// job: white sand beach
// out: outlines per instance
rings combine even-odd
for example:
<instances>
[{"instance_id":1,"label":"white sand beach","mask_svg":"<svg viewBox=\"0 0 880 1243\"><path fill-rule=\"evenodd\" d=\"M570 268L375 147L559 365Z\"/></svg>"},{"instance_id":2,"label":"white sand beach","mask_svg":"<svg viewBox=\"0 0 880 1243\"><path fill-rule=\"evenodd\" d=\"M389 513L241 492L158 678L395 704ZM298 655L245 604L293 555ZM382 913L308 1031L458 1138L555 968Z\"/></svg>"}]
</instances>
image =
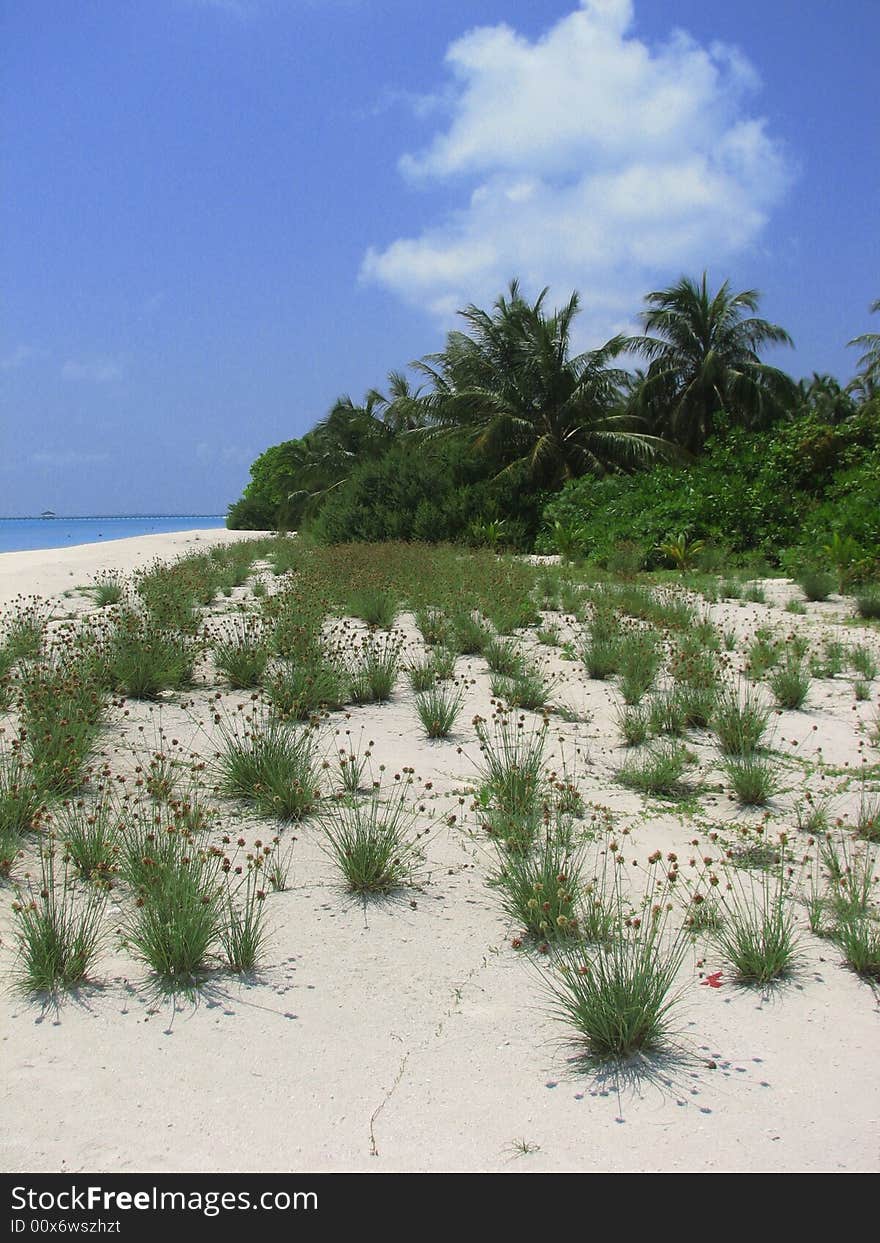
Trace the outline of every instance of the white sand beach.
<instances>
[{"instance_id":1,"label":"white sand beach","mask_svg":"<svg viewBox=\"0 0 880 1243\"><path fill-rule=\"evenodd\" d=\"M478 750L470 720L491 712L488 672L480 657L461 657L470 677L462 723L448 743L429 742L418 729L410 689L402 675L391 702L332 714L323 744L332 756L335 729L372 742L374 761L392 772L411 767L419 784L425 858L417 887L394 899L366 904L346 894L312 820L282 830L292 852L289 888L266 898L269 937L262 967L254 980L213 973L195 1001L156 996L145 968L118 942L118 904L108 907L106 942L91 985L54 1007L23 999L8 987L16 951L9 882L0 891L0 1025L3 1063L1 1165L5 1171L609 1171L873 1171L880 1165L880 1079L876 1072L880 1014L876 990L845 967L836 945L809 934L801 909L802 961L793 979L770 991L736 986L713 948L697 951L683 978L672 1055L622 1068L587 1072L567 1028L552 1017L540 981L540 956L511 948L518 932L486 882L495 858L470 809ZM612 780L625 755L615 726L612 688L528 637L523 641L559 680L559 697L590 719L553 721L551 732L574 757L576 782L593 815L610 815L629 854L676 851L683 861L714 825L734 831L738 813L726 794L712 789L689 812L660 808ZM241 538L245 533L211 530L0 556L0 598L6 611L17 597L37 594L52 601L56 618L95 606L75 590L107 571L131 572L147 564ZM127 772L163 732L208 760L213 745L204 725L217 682L203 670L194 691L110 709L99 750L110 770ZM864 742L877 702L854 703L849 680L815 683L808 708L781 716L774 745L842 767L879 758ZM761 622L864 642L880 657L880 632L847 623L849 605L838 596L799 618L781 611L792 584L768 582L768 604L719 603L710 609L718 624L747 635ZM253 839L277 830L221 799L219 830ZM853 819L860 790L829 778L832 815ZM791 766L776 808L793 808L812 776ZM408 613L397 620L410 649L422 642ZM703 986L700 976L719 971L720 988Z\"/></svg>"},{"instance_id":2,"label":"white sand beach","mask_svg":"<svg viewBox=\"0 0 880 1243\"><path fill-rule=\"evenodd\" d=\"M52 549L19 551L0 553L0 605L4 606L19 596L60 597L77 584L89 585L98 574L114 571L125 574L149 565L154 560L172 560L178 556L247 538L251 533L219 528L140 536Z\"/></svg>"}]
</instances>

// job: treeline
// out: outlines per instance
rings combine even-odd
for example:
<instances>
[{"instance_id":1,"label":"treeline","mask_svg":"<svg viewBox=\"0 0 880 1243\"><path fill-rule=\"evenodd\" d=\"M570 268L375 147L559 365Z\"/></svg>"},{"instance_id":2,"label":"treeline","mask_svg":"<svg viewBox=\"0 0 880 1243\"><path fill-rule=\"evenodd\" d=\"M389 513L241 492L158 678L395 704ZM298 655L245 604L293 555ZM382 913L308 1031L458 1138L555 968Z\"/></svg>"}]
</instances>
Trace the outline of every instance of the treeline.
<instances>
[{"instance_id":1,"label":"treeline","mask_svg":"<svg viewBox=\"0 0 880 1243\"><path fill-rule=\"evenodd\" d=\"M269 448L254 462L244 495L229 509L229 527L306 530L320 542L401 540L444 541L581 554L605 562L623 542L637 559L649 564L672 538L736 553L757 550L772 561L834 556L858 577L876 573L880 554L880 333L866 333L849 342L860 349L857 375L845 386L827 374L800 381L761 360L768 346L792 344L786 330L759 317L757 291L710 290L705 274L646 295L642 336L616 336L594 351L572 353L572 326L580 306L577 294L555 311L545 309L546 290L530 303L514 281L489 311L470 305L460 312L464 327L448 334L444 350L411 364L416 380L392 371L386 391L370 390L359 404L345 395L307 435ZM643 360L644 368L626 370L623 358Z\"/></svg>"}]
</instances>

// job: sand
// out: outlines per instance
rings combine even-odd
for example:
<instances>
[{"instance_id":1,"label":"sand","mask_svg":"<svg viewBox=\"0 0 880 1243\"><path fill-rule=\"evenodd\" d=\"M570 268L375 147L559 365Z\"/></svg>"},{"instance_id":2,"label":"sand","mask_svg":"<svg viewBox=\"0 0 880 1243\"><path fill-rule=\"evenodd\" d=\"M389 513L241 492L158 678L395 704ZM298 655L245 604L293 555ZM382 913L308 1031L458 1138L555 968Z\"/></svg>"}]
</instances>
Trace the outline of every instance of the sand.
<instances>
[{"instance_id":1,"label":"sand","mask_svg":"<svg viewBox=\"0 0 880 1243\"><path fill-rule=\"evenodd\" d=\"M428 831L419 887L392 901L365 905L344 893L313 822L284 831L292 846L290 888L267 898L270 932L264 967L254 982L213 974L197 1001L157 999L143 968L111 938L96 970L96 984L54 1009L23 1001L6 988L0 999L3 1064L1 1166L5 1171L508 1171L871 1171L880 1165L880 1079L876 1072L880 1012L875 991L846 968L832 943L805 934L803 965L792 981L771 992L735 987L724 970L720 989L701 986L691 958L677 1015L676 1051L666 1059L598 1073L585 1070L567 1029L550 1015L538 959L510 947L517 932L486 883L494 856L469 809L477 754L470 718L491 709L485 664L477 657L459 661L473 676L457 737L440 744L422 738L404 678L390 704L334 714L335 726L374 741L374 758L391 772L409 765L424 784L420 825ZM710 823L732 832L745 818L723 792L708 794L689 815L642 799L612 781L625 756L613 724L614 691L535 643L535 651L561 679L557 698L593 714L589 721L553 724L562 737L584 798L609 810L617 830L631 828L627 849L641 857L656 846L684 854ZM133 538L104 545L0 555L0 599L36 593L53 599L58 615L87 607L82 598L62 595L110 567L122 571L234 538L236 533L212 531ZM864 739L876 702L855 705L848 679L815 682L808 709L779 717L776 744L841 765L857 764ZM183 704L173 695L159 708L134 707L127 719L115 708L101 746L112 768L131 769L134 750L161 727L195 750L210 749L199 727L210 692L207 684ZM716 619L744 634L763 622L866 642L880 657L880 634L846 624L847 603L837 598L799 618L780 611L792 585L774 582L769 605L718 604ZM8 886L0 892L0 969L6 982L15 957ZM773 815L784 820L803 793L808 776L793 761ZM267 836L266 824L224 803L224 824L234 832ZM832 812L852 819L859 788L836 781ZM410 616L398 620L414 650L418 639ZM711 948L704 955L706 972L725 968Z\"/></svg>"}]
</instances>

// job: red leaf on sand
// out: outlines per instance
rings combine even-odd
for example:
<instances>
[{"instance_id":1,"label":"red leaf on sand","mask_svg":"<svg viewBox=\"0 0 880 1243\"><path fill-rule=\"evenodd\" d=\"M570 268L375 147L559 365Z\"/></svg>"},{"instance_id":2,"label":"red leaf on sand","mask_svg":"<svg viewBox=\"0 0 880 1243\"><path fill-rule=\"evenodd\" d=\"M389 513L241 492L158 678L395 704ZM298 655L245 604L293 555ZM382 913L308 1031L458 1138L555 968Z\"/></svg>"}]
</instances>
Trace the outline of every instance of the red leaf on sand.
<instances>
[{"instance_id":1,"label":"red leaf on sand","mask_svg":"<svg viewBox=\"0 0 880 1243\"><path fill-rule=\"evenodd\" d=\"M718 971L706 976L701 982L701 984L706 985L712 988L721 988L722 971Z\"/></svg>"}]
</instances>

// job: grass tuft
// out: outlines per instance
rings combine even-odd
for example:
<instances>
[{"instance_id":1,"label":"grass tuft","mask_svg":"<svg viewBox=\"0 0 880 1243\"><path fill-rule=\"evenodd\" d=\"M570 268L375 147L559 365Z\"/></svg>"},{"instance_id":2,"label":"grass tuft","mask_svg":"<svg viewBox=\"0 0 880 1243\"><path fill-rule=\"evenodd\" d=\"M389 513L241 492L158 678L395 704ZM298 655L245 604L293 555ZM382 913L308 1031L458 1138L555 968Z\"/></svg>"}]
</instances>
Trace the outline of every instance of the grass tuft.
<instances>
[{"instance_id":1,"label":"grass tuft","mask_svg":"<svg viewBox=\"0 0 880 1243\"><path fill-rule=\"evenodd\" d=\"M12 909L19 952L13 978L18 989L27 994L52 994L74 988L85 981L100 946L107 891L90 886L79 887L65 864L60 878L56 874L56 852L54 844L50 843L40 849L40 868L38 881L29 881L26 889L18 891Z\"/></svg>"},{"instance_id":2,"label":"grass tuft","mask_svg":"<svg viewBox=\"0 0 880 1243\"><path fill-rule=\"evenodd\" d=\"M322 822L327 852L335 861L343 875L348 891L362 895L388 894L411 883L416 845L411 833L415 816L406 803L406 786L398 786L388 798L375 789L366 800L340 801L332 805Z\"/></svg>"}]
</instances>

